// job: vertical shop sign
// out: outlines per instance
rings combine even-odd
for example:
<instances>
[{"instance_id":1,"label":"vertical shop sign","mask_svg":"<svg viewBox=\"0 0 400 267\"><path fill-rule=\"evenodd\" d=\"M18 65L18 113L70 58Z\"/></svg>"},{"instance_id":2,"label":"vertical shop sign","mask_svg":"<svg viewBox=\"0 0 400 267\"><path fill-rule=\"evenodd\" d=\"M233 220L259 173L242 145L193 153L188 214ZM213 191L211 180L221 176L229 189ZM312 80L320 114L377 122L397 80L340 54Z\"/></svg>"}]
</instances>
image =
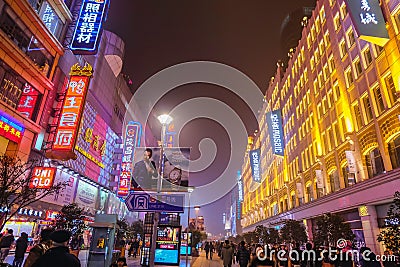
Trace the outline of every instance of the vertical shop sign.
<instances>
[{"instance_id":1,"label":"vertical shop sign","mask_svg":"<svg viewBox=\"0 0 400 267\"><path fill-rule=\"evenodd\" d=\"M33 119L33 117L36 105L37 104L40 93L30 85L27 82L24 86L22 93L17 109L21 114L30 119Z\"/></svg>"},{"instance_id":2,"label":"vertical shop sign","mask_svg":"<svg viewBox=\"0 0 400 267\"><path fill-rule=\"evenodd\" d=\"M131 182L134 152L136 147L140 145L140 141L142 128L139 122L130 121L126 126L126 130L124 142L123 153L121 163L121 172L120 172L118 188L117 195L121 197L124 197L128 195L131 187Z\"/></svg>"},{"instance_id":3,"label":"vertical shop sign","mask_svg":"<svg viewBox=\"0 0 400 267\"><path fill-rule=\"evenodd\" d=\"M257 149L249 151L250 162L252 173L253 181L259 183L261 182L261 168L260 149Z\"/></svg>"},{"instance_id":4,"label":"vertical shop sign","mask_svg":"<svg viewBox=\"0 0 400 267\"><path fill-rule=\"evenodd\" d=\"M280 156L284 156L284 141L283 136L282 117L282 113L280 109L266 113L266 119L270 138L273 151L274 154Z\"/></svg>"},{"instance_id":5,"label":"vertical shop sign","mask_svg":"<svg viewBox=\"0 0 400 267\"><path fill-rule=\"evenodd\" d=\"M97 48L102 28L102 24L104 20L107 7L109 3L109 0L83 0L83 2L78 19L76 25L72 41L70 48L74 53L96 53Z\"/></svg>"},{"instance_id":6,"label":"vertical shop sign","mask_svg":"<svg viewBox=\"0 0 400 267\"><path fill-rule=\"evenodd\" d=\"M70 79L64 100L54 138L52 149L46 155L51 158L63 160L76 159L76 155L74 151L75 144L76 142L84 106L89 83L91 77L93 73L92 66L87 63L82 69L78 64L72 65L70 73Z\"/></svg>"}]
</instances>

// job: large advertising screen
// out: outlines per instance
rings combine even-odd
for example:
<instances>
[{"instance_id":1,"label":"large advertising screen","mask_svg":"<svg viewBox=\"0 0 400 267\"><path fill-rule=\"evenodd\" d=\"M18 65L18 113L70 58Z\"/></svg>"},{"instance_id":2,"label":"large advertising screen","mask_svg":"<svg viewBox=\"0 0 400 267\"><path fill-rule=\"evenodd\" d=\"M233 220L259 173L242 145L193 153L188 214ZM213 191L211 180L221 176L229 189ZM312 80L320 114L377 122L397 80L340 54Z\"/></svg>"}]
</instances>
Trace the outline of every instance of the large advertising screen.
<instances>
[{"instance_id":1,"label":"large advertising screen","mask_svg":"<svg viewBox=\"0 0 400 267\"><path fill-rule=\"evenodd\" d=\"M155 255L155 264L168 265L179 265L179 248L181 232L181 227L169 226L158 226L157 229L157 233Z\"/></svg>"},{"instance_id":2,"label":"large advertising screen","mask_svg":"<svg viewBox=\"0 0 400 267\"><path fill-rule=\"evenodd\" d=\"M152 192L157 191L158 178L162 175L163 179L161 179L161 191L187 191L187 187L189 184L189 172L190 148L163 148L164 153L161 160L161 148L157 147L152 148L135 148L134 164L132 174L131 189L135 190L139 189Z\"/></svg>"}]
</instances>

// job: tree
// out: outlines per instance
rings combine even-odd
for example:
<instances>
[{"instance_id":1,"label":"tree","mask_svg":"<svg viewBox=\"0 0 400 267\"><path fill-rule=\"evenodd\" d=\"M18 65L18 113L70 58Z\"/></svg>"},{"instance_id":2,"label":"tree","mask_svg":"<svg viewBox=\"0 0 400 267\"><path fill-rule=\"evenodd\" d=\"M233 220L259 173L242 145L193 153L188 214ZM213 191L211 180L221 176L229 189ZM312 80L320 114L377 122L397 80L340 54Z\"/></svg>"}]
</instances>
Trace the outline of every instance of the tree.
<instances>
[{"instance_id":1,"label":"tree","mask_svg":"<svg viewBox=\"0 0 400 267\"><path fill-rule=\"evenodd\" d=\"M65 188L66 183L58 183L47 189L39 189L34 187L30 188L31 178L31 172L36 165L36 161L31 161L25 162L17 157L11 157L7 155L0 155L0 209L3 209L0 213L0 231L2 230L6 223L22 209L45 197L56 193Z\"/></svg>"},{"instance_id":2,"label":"tree","mask_svg":"<svg viewBox=\"0 0 400 267\"><path fill-rule=\"evenodd\" d=\"M139 234L142 238L144 236L143 221L141 220L139 220L134 222L129 226L127 236L130 239L132 239L138 236Z\"/></svg>"},{"instance_id":3,"label":"tree","mask_svg":"<svg viewBox=\"0 0 400 267\"><path fill-rule=\"evenodd\" d=\"M280 230L280 234L282 241L288 244L293 244L297 243L301 244L306 242L308 238L307 235L306 229L303 223L298 222L300 221L292 220L287 220L284 225Z\"/></svg>"},{"instance_id":4,"label":"tree","mask_svg":"<svg viewBox=\"0 0 400 267\"><path fill-rule=\"evenodd\" d=\"M321 216L316 219L316 228L313 233L314 239L314 243L318 245L323 245L336 246L339 239L343 239L353 241L355 237L351 229L350 225L344 222L343 218L339 215L327 213Z\"/></svg>"},{"instance_id":5,"label":"tree","mask_svg":"<svg viewBox=\"0 0 400 267\"><path fill-rule=\"evenodd\" d=\"M400 191L395 192L393 203L390 206L388 210L387 215L385 219L385 224L386 226L377 237L377 241L382 242L385 246L387 248L391 250L396 254L400 253Z\"/></svg>"},{"instance_id":6,"label":"tree","mask_svg":"<svg viewBox=\"0 0 400 267\"><path fill-rule=\"evenodd\" d=\"M55 222L55 228L58 229L63 229L71 231L71 232L73 236L82 234L86 226L84 222L83 208L81 208L75 203L71 203L73 204L64 205L58 215L56 215Z\"/></svg>"},{"instance_id":7,"label":"tree","mask_svg":"<svg viewBox=\"0 0 400 267\"><path fill-rule=\"evenodd\" d=\"M279 231L274 228L268 228L267 233L268 231L268 234L266 240L264 241L266 245L267 244L279 244L281 241L280 234L279 236Z\"/></svg>"},{"instance_id":8,"label":"tree","mask_svg":"<svg viewBox=\"0 0 400 267\"><path fill-rule=\"evenodd\" d=\"M254 232L256 236L256 242L259 243L266 243L266 242L268 238L269 233L268 232L268 228L262 225L257 225L254 231Z\"/></svg>"},{"instance_id":9,"label":"tree","mask_svg":"<svg viewBox=\"0 0 400 267\"><path fill-rule=\"evenodd\" d=\"M196 247L198 243L200 243L202 241L207 239L207 234L204 232L197 230L190 230L188 231L192 233L192 247Z\"/></svg>"},{"instance_id":10,"label":"tree","mask_svg":"<svg viewBox=\"0 0 400 267\"><path fill-rule=\"evenodd\" d=\"M250 232L243 233L243 239L244 239L246 243L251 244L251 243L258 242L256 234L254 231L248 231Z\"/></svg>"},{"instance_id":11,"label":"tree","mask_svg":"<svg viewBox=\"0 0 400 267\"><path fill-rule=\"evenodd\" d=\"M127 237L128 227L129 229L129 224L126 220L125 218L121 220L119 219L117 219L117 225L118 227L116 237L116 243L118 246L123 243L121 242Z\"/></svg>"}]
</instances>

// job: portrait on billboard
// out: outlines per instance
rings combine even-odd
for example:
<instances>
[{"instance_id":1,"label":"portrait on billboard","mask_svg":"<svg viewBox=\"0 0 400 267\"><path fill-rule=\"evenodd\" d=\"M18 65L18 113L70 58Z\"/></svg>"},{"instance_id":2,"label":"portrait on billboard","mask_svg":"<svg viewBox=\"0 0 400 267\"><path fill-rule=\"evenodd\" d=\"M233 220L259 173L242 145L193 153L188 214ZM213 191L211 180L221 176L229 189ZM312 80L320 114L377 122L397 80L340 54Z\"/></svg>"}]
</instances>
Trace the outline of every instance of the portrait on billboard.
<instances>
[{"instance_id":1,"label":"portrait on billboard","mask_svg":"<svg viewBox=\"0 0 400 267\"><path fill-rule=\"evenodd\" d=\"M132 181L132 185L135 189L139 187L145 190L157 189L157 181L158 177L157 166L154 160L153 161L154 152L158 152L159 157L159 148L137 148L135 155L135 159L138 159L135 163L133 168Z\"/></svg>"}]
</instances>

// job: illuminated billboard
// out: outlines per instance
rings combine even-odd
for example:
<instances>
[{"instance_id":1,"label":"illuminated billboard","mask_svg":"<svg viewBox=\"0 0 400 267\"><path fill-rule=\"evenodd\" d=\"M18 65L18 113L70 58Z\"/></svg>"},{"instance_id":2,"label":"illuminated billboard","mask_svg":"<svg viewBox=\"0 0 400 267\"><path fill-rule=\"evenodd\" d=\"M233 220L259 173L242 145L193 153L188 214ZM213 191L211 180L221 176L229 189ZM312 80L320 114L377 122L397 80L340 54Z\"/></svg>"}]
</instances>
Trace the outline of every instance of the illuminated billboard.
<instances>
[{"instance_id":1,"label":"illuminated billboard","mask_svg":"<svg viewBox=\"0 0 400 267\"><path fill-rule=\"evenodd\" d=\"M51 151L46 155L50 158L63 160L76 159L76 155L74 152L75 145L83 111L86 96L90 79L93 73L92 68L88 63L82 69L77 63L71 67L70 78L60 114L56 131L54 136L54 140Z\"/></svg>"},{"instance_id":2,"label":"illuminated billboard","mask_svg":"<svg viewBox=\"0 0 400 267\"><path fill-rule=\"evenodd\" d=\"M140 145L140 141L142 132L142 125L138 122L130 121L127 125L125 134L123 150L123 154L121 162L121 170L119 178L118 188L117 195L120 196L128 196L131 185L132 169L132 163L134 159L134 152L136 147Z\"/></svg>"},{"instance_id":3,"label":"illuminated billboard","mask_svg":"<svg viewBox=\"0 0 400 267\"><path fill-rule=\"evenodd\" d=\"M345 0L351 16L355 27L359 37L364 40L378 45L383 46L389 41L389 37L387 29L385 20L378 0Z\"/></svg>"},{"instance_id":4,"label":"illuminated billboard","mask_svg":"<svg viewBox=\"0 0 400 267\"><path fill-rule=\"evenodd\" d=\"M282 114L280 109L279 109L266 113L266 118L269 134L272 147L273 151L273 154L280 156L284 156L284 140L283 136L282 119Z\"/></svg>"},{"instance_id":5,"label":"illuminated billboard","mask_svg":"<svg viewBox=\"0 0 400 267\"><path fill-rule=\"evenodd\" d=\"M2 111L0 111L0 136L2 136L14 142L19 143L21 142L25 129L22 123Z\"/></svg>"},{"instance_id":6,"label":"illuminated billboard","mask_svg":"<svg viewBox=\"0 0 400 267\"><path fill-rule=\"evenodd\" d=\"M35 112L34 114L37 104L41 102L39 101L40 93L30 85L26 82L22 91L21 97L18 104L17 109L22 115L30 119L36 119L34 118Z\"/></svg>"},{"instance_id":7,"label":"illuminated billboard","mask_svg":"<svg viewBox=\"0 0 400 267\"><path fill-rule=\"evenodd\" d=\"M257 149L249 151L250 163L251 168L252 172L253 181L259 183L261 182L261 156L260 149Z\"/></svg>"},{"instance_id":8,"label":"illuminated billboard","mask_svg":"<svg viewBox=\"0 0 400 267\"><path fill-rule=\"evenodd\" d=\"M70 48L75 54L82 53L96 53L97 48L99 41L102 29L102 24L105 18L105 14L110 0L83 0L82 4L70 47Z\"/></svg>"},{"instance_id":9,"label":"illuminated billboard","mask_svg":"<svg viewBox=\"0 0 400 267\"><path fill-rule=\"evenodd\" d=\"M237 175L238 189L238 199L241 203L244 199L243 186L243 182L241 178L241 172L239 171L237 171Z\"/></svg>"},{"instance_id":10,"label":"illuminated billboard","mask_svg":"<svg viewBox=\"0 0 400 267\"><path fill-rule=\"evenodd\" d=\"M160 264L179 265L179 248L181 232L181 228L173 226L158 226L157 229L156 245L155 254L155 258L154 260L155 264Z\"/></svg>"},{"instance_id":11,"label":"illuminated billboard","mask_svg":"<svg viewBox=\"0 0 400 267\"><path fill-rule=\"evenodd\" d=\"M33 169L32 174L32 176L29 185L30 188L43 189L50 189L53 185L57 169L53 167L44 167L38 166Z\"/></svg>"}]
</instances>

